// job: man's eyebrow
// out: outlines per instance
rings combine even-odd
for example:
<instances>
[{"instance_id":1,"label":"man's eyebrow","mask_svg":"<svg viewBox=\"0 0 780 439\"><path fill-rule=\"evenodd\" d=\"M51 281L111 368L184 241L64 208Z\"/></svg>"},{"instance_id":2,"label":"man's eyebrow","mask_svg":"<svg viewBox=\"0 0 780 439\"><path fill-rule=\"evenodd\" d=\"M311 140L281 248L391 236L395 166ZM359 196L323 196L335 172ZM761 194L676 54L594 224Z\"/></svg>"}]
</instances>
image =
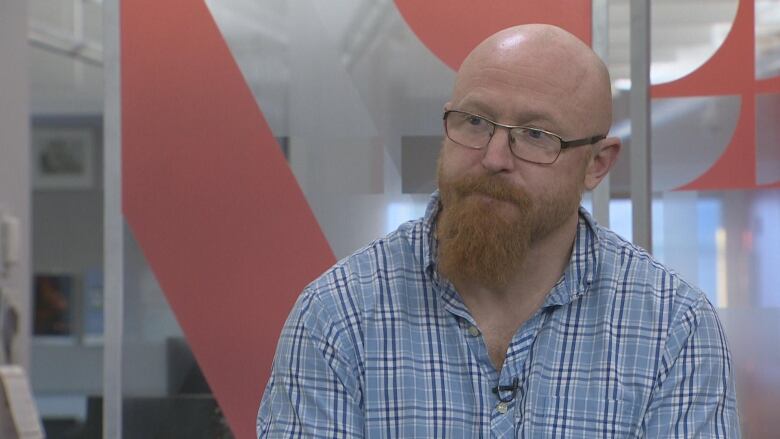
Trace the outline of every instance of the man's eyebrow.
<instances>
[{"instance_id":1,"label":"man's eyebrow","mask_svg":"<svg viewBox=\"0 0 780 439\"><path fill-rule=\"evenodd\" d=\"M525 112L521 115L515 119L517 123L523 125L540 123L545 125L546 128L555 128L556 126L554 119L548 114L541 112L531 111L533 112Z\"/></svg>"},{"instance_id":2,"label":"man's eyebrow","mask_svg":"<svg viewBox=\"0 0 780 439\"><path fill-rule=\"evenodd\" d=\"M471 101L466 99L457 106L456 109L469 112L487 117L492 119L495 115L491 110L489 106L485 105L478 101Z\"/></svg>"},{"instance_id":3,"label":"man's eyebrow","mask_svg":"<svg viewBox=\"0 0 780 439\"><path fill-rule=\"evenodd\" d=\"M555 121L550 115L539 111L530 111L511 115L507 124L521 126L527 125L542 124L541 128L546 128L548 129L555 128ZM482 116L499 123L507 122L498 120L498 115L492 111L489 107L477 102L464 102L455 109L468 112Z\"/></svg>"}]
</instances>

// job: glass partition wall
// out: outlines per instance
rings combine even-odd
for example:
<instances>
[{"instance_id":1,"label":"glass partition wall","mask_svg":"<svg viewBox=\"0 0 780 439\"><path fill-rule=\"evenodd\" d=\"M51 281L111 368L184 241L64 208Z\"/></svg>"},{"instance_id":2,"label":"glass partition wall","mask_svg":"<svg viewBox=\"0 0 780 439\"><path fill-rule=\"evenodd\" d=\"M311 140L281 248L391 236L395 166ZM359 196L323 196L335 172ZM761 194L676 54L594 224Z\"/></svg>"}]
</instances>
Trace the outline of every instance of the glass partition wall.
<instances>
[{"instance_id":1,"label":"glass partition wall","mask_svg":"<svg viewBox=\"0 0 780 439\"><path fill-rule=\"evenodd\" d=\"M451 92L454 72L429 49L399 11L399 2L356 0L326 3L307 0L224 0L206 2L210 11L337 260L421 214L435 186L436 159L442 136L441 111ZM652 139L653 253L704 291L719 310L733 353L745 438L765 438L780 427L771 410L780 404L780 375L776 367L780 342L780 296L774 287L780 280L776 248L780 241L780 149L775 124L780 107L776 92L758 93L736 87L716 93L657 88L652 103ZM115 319L107 319L112 369L107 374L106 388L120 394L106 394L106 428L127 437L230 437L230 431L171 308L131 229L109 208L106 220L114 239L109 238L107 276L107 306L113 306ZM725 46L755 40L755 80L774 78L778 73L780 6L777 1L658 1L652 2L652 81L655 87L694 77ZM628 100L630 87L629 0L606 1L606 55L612 77L615 112L612 134L623 138L624 152L611 176L610 227L628 239L632 239L629 176L631 145ZM119 83L115 76L107 121L115 125L107 144L119 149L118 115ZM735 175L713 171L736 145ZM733 41L750 11L750 38ZM752 125L747 132L742 125L749 105L754 105ZM752 169L756 178L747 184L740 173ZM119 150L114 150L112 167L119 172ZM109 6L108 16L117 21L118 6ZM752 130L755 139L740 143L743 134ZM108 196L119 197L119 186L114 186ZM120 185L118 178L106 177L113 185ZM589 193L582 204L593 206Z\"/></svg>"}]
</instances>

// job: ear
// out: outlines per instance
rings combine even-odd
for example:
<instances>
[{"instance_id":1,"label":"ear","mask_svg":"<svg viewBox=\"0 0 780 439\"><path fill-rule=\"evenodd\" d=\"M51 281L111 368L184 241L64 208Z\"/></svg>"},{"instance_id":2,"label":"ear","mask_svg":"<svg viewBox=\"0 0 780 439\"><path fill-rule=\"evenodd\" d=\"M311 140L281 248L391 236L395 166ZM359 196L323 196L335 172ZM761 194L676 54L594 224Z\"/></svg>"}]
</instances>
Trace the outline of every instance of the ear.
<instances>
[{"instance_id":1,"label":"ear","mask_svg":"<svg viewBox=\"0 0 780 439\"><path fill-rule=\"evenodd\" d=\"M593 146L593 152L587 166L584 183L587 190L593 190L607 174L612 167L616 163L621 147L621 143L619 138L615 137L611 137L602 140Z\"/></svg>"}]
</instances>

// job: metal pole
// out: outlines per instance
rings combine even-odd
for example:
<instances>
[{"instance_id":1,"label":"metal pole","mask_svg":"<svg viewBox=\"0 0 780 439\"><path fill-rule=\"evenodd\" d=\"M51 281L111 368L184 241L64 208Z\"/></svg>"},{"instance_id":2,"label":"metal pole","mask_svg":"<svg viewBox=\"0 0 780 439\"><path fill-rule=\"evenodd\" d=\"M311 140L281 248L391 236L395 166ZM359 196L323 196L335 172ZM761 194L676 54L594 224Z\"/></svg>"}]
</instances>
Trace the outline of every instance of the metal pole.
<instances>
[{"instance_id":1,"label":"metal pole","mask_svg":"<svg viewBox=\"0 0 780 439\"><path fill-rule=\"evenodd\" d=\"M103 438L122 439L122 364L124 280L124 244L125 228L121 209L122 185L121 162L121 80L120 57L120 0L104 0L103 5L104 88L104 234L104 333Z\"/></svg>"},{"instance_id":2,"label":"metal pole","mask_svg":"<svg viewBox=\"0 0 780 439\"><path fill-rule=\"evenodd\" d=\"M608 30L609 28L609 19L608 0L592 0L592 47L595 52L606 64L608 60L609 46ZM592 191L593 209L593 214L596 221L605 227L609 227L610 177L608 173L597 187Z\"/></svg>"},{"instance_id":3,"label":"metal pole","mask_svg":"<svg viewBox=\"0 0 780 439\"><path fill-rule=\"evenodd\" d=\"M630 0L631 80L630 103L631 128L630 155L633 243L652 253L652 235L651 230L652 222L651 199L652 201L650 135L651 124L649 91L650 83L650 4L648 0Z\"/></svg>"}]
</instances>

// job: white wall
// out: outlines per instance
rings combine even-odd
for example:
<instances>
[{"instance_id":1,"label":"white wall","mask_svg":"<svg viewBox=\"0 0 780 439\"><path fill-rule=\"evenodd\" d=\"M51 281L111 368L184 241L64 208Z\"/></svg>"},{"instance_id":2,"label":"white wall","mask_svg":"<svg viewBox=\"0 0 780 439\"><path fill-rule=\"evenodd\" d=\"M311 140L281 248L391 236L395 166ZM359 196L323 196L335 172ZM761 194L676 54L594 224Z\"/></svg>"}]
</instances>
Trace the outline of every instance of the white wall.
<instances>
[{"instance_id":1,"label":"white wall","mask_svg":"<svg viewBox=\"0 0 780 439\"><path fill-rule=\"evenodd\" d=\"M15 0L0 0L0 210L19 219L20 226L20 263L9 268L8 275L0 279L0 286L10 294L10 300L19 311L20 318L18 332L12 351L12 361L28 368L30 351L30 232L30 198L29 109L27 30L27 2Z\"/></svg>"}]
</instances>

